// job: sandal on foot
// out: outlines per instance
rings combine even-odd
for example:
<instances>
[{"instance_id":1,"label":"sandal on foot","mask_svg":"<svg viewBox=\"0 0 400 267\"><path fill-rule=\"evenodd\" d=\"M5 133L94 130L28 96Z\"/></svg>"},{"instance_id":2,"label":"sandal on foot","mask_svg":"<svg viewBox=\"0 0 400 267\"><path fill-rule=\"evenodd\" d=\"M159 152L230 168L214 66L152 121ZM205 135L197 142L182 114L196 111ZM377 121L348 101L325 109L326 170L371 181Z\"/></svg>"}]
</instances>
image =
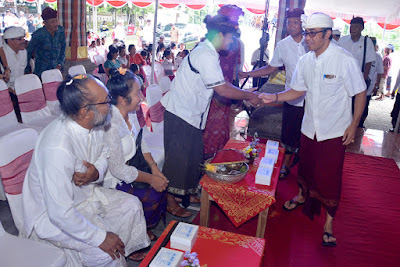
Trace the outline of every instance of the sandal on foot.
<instances>
[{"instance_id":1,"label":"sandal on foot","mask_svg":"<svg viewBox=\"0 0 400 267\"><path fill-rule=\"evenodd\" d=\"M151 247L152 246L148 246L148 247L141 249L132 253L128 256L129 259L133 261L141 261L145 258Z\"/></svg>"},{"instance_id":2,"label":"sandal on foot","mask_svg":"<svg viewBox=\"0 0 400 267\"><path fill-rule=\"evenodd\" d=\"M148 230L147 233L149 237L150 241L154 241L158 239L158 238L152 231Z\"/></svg>"},{"instance_id":3,"label":"sandal on foot","mask_svg":"<svg viewBox=\"0 0 400 267\"><path fill-rule=\"evenodd\" d=\"M322 246L327 247L336 247L336 241L328 241L327 242L324 240L324 236L327 236L327 239L329 240L330 237L334 237L334 235L330 233L326 232L324 232L322 238Z\"/></svg>"},{"instance_id":4,"label":"sandal on foot","mask_svg":"<svg viewBox=\"0 0 400 267\"><path fill-rule=\"evenodd\" d=\"M190 198L190 203L201 203L201 199L197 196L191 195ZM176 197L175 196L175 200L179 203L183 202L182 201L182 198Z\"/></svg>"},{"instance_id":5,"label":"sandal on foot","mask_svg":"<svg viewBox=\"0 0 400 267\"><path fill-rule=\"evenodd\" d=\"M186 218L192 216L192 213L188 211L180 206L178 206L174 208L170 207L167 207L167 212L168 212L177 217L184 218Z\"/></svg>"},{"instance_id":6,"label":"sandal on foot","mask_svg":"<svg viewBox=\"0 0 400 267\"><path fill-rule=\"evenodd\" d=\"M290 173L290 169L287 167L285 166L284 165L280 171L279 179L283 179L287 177Z\"/></svg>"},{"instance_id":7,"label":"sandal on foot","mask_svg":"<svg viewBox=\"0 0 400 267\"><path fill-rule=\"evenodd\" d=\"M295 204L295 206L294 207L290 209L285 206L285 204L282 206L283 210L287 211L291 211L295 209L299 206L305 205L303 204L306 202L299 202L293 199L291 199L288 206L292 205L290 204Z\"/></svg>"}]
</instances>

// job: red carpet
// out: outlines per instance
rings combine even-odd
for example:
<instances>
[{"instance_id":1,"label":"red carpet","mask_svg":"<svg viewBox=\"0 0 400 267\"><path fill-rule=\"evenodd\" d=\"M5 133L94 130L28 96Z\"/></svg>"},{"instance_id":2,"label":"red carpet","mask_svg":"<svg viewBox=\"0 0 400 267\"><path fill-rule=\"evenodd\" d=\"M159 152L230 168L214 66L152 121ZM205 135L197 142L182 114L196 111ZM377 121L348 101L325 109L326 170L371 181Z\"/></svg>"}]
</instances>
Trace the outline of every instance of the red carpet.
<instances>
[{"instance_id":1,"label":"red carpet","mask_svg":"<svg viewBox=\"0 0 400 267\"><path fill-rule=\"evenodd\" d=\"M282 210L283 203L297 193L296 166L286 179L279 182L276 196L277 200L276 204L270 208L265 237L266 241L266 247L263 266L273 267L298 266L400 266L400 172L394 160L349 153L346 154L343 177L342 198L334 223L334 231L338 244L336 248L325 248L321 246L323 227L325 215L316 218L312 221L302 214L301 207L289 213ZM211 204L210 227L248 235L255 235L257 224L257 218L254 218L236 229L219 207ZM196 217L193 222L197 224L200 218Z\"/></svg>"}]
</instances>

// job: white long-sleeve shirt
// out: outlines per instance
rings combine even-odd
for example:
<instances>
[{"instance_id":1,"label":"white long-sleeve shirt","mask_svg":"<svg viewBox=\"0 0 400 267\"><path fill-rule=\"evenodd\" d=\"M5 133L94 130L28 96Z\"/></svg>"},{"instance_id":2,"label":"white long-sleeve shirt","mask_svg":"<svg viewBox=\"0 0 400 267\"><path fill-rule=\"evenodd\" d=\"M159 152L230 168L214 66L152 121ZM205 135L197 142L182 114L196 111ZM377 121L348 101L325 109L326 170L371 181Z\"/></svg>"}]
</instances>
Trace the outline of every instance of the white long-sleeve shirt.
<instances>
[{"instance_id":1,"label":"white long-sleeve shirt","mask_svg":"<svg viewBox=\"0 0 400 267\"><path fill-rule=\"evenodd\" d=\"M92 223L77 211L76 207L94 194L96 185L103 180L103 176L107 169L107 150L103 145L103 137L104 131L102 127L89 130L82 127L70 118L62 115L43 130L38 139L29 168L26 174L22 192L24 225L25 236L30 236L33 229L40 238L52 237L63 232L81 241L97 247L104 241L107 233ZM72 180L74 172L85 172L87 168L83 165L84 161L94 164L99 173L99 179L94 183L82 186L76 186ZM104 197L99 196L102 201L107 202Z\"/></svg>"}]
</instances>

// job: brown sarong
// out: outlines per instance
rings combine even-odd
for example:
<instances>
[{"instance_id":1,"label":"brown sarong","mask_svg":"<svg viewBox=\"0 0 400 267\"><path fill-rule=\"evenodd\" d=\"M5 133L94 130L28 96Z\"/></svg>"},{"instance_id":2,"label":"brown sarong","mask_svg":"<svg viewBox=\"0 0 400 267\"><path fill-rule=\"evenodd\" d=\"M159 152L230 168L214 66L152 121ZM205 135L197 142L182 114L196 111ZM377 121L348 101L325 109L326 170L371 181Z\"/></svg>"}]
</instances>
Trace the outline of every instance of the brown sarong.
<instances>
[{"instance_id":1,"label":"brown sarong","mask_svg":"<svg viewBox=\"0 0 400 267\"><path fill-rule=\"evenodd\" d=\"M300 146L301 128L302 121L304 113L304 107L300 107L294 106L284 102L283 106L282 117L282 122L281 141L282 145L285 149L286 152L290 153L297 153Z\"/></svg>"},{"instance_id":2,"label":"brown sarong","mask_svg":"<svg viewBox=\"0 0 400 267\"><path fill-rule=\"evenodd\" d=\"M342 180L342 174L345 151L346 146L343 145L342 137L326 140L319 142L315 138L312 140L302 134L301 136L300 155L298 174L299 185L303 190L303 195L306 200L303 211L311 220L315 214L320 215L321 203L324 205L329 215L334 217L340 200Z\"/></svg>"}]
</instances>

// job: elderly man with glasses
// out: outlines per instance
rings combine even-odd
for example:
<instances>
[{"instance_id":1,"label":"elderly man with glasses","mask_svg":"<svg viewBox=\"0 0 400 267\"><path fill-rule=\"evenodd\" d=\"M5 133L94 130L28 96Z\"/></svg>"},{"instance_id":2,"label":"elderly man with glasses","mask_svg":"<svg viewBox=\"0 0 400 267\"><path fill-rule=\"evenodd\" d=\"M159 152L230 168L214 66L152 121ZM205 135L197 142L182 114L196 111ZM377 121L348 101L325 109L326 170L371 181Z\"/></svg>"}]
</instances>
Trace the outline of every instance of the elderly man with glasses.
<instances>
[{"instance_id":1,"label":"elderly man with glasses","mask_svg":"<svg viewBox=\"0 0 400 267\"><path fill-rule=\"evenodd\" d=\"M300 58L293 76L290 90L282 93L270 94L261 94L261 98L267 103L296 99L306 94L305 99L305 112L301 129L300 158L298 173L299 184L302 189L297 196L297 201L304 205L303 212L312 219L315 214L320 214L321 205L325 206L326 214L322 244L329 247L336 246L336 239L333 234L333 219L335 215L340 201L343 165L346 146L354 142L357 127L363 113L366 99L366 86L360 69L355 59L343 49L331 43L333 22L329 15L321 13L314 13L308 19L304 18L303 24L305 40L310 52ZM353 95L355 98L354 117L351 107Z\"/></svg>"}]
</instances>

